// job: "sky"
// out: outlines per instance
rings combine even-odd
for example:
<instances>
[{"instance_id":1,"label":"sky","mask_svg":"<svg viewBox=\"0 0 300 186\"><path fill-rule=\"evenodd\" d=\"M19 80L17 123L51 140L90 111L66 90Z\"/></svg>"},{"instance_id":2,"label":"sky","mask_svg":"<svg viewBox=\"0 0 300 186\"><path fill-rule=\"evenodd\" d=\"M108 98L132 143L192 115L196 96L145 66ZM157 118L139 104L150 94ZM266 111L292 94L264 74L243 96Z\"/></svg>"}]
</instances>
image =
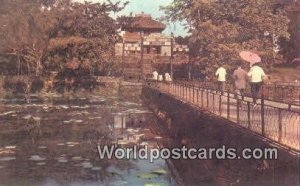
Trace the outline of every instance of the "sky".
<instances>
[{"instance_id":1,"label":"sky","mask_svg":"<svg viewBox=\"0 0 300 186\"><path fill-rule=\"evenodd\" d=\"M124 2L128 1L129 3L124 10L123 9L118 15L130 15L131 11L134 15L135 14L143 12L146 14L151 14L153 18L158 18L164 15L164 12L159 10L159 7L162 6L167 5L173 2L173 0L121 0L119 1ZM187 36L187 32L183 29L185 28L181 24L177 22L178 23L168 23L166 29L163 33L169 36L171 32L173 32L175 36ZM102 2L105 0L91 0L89 1L96 2ZM84 0L78 0L76 1L83 2L84 2ZM112 0L112 2L116 2L118 0ZM117 16L117 15L112 15L114 16L112 17Z\"/></svg>"}]
</instances>

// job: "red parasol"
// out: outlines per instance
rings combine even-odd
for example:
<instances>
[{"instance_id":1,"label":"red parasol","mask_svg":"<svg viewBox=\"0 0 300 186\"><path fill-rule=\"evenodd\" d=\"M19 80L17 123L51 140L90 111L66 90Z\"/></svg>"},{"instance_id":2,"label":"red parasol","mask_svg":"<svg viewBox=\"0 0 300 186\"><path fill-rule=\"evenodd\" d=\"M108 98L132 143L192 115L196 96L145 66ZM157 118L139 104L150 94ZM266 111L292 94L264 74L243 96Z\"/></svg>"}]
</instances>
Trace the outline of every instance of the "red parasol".
<instances>
[{"instance_id":1,"label":"red parasol","mask_svg":"<svg viewBox=\"0 0 300 186\"><path fill-rule=\"evenodd\" d=\"M79 63L75 60L71 60L73 61L68 61L70 62L66 63L65 67L68 69L75 70L79 68Z\"/></svg>"},{"instance_id":2,"label":"red parasol","mask_svg":"<svg viewBox=\"0 0 300 186\"><path fill-rule=\"evenodd\" d=\"M239 53L240 57L244 60L252 64L261 62L261 60L260 56L259 56L255 53L248 51L243 51Z\"/></svg>"}]
</instances>

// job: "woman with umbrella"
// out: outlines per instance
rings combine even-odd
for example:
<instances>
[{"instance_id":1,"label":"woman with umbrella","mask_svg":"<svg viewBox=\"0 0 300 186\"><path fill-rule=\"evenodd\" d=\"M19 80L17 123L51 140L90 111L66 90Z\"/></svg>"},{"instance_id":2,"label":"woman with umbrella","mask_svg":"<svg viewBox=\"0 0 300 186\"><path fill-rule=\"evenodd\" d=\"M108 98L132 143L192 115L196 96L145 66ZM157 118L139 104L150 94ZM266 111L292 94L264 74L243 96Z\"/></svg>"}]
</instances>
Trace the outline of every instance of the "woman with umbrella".
<instances>
[{"instance_id":1,"label":"woman with umbrella","mask_svg":"<svg viewBox=\"0 0 300 186\"><path fill-rule=\"evenodd\" d=\"M256 54L248 51L244 51L240 53L240 56L246 61L250 62L250 66L251 66L250 70L247 74L250 80L250 82L251 92L254 104L256 105L260 90L263 83L263 79L265 75L266 77L264 70L257 64L261 62L261 58Z\"/></svg>"}]
</instances>

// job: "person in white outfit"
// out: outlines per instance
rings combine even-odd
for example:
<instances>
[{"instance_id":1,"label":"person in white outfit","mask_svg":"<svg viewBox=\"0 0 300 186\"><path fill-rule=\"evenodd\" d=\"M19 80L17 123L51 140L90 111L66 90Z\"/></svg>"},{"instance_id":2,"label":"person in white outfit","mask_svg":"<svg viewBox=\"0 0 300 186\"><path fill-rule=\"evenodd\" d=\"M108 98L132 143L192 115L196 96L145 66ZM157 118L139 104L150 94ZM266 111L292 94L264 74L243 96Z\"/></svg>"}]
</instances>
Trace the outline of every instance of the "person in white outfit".
<instances>
[{"instance_id":1,"label":"person in white outfit","mask_svg":"<svg viewBox=\"0 0 300 186\"><path fill-rule=\"evenodd\" d=\"M217 70L215 74L217 77L218 85L218 89L221 91L222 95L225 90L225 86L226 78L227 73L226 70L222 64Z\"/></svg>"},{"instance_id":2,"label":"person in white outfit","mask_svg":"<svg viewBox=\"0 0 300 186\"><path fill-rule=\"evenodd\" d=\"M158 73L159 72L155 71L151 74L153 75L153 80L158 80Z\"/></svg>"},{"instance_id":3,"label":"person in white outfit","mask_svg":"<svg viewBox=\"0 0 300 186\"><path fill-rule=\"evenodd\" d=\"M165 81L167 82L171 82L172 80L172 79L169 73L165 73Z\"/></svg>"},{"instance_id":4,"label":"person in white outfit","mask_svg":"<svg viewBox=\"0 0 300 186\"><path fill-rule=\"evenodd\" d=\"M163 81L163 75L158 75L158 81Z\"/></svg>"},{"instance_id":5,"label":"person in white outfit","mask_svg":"<svg viewBox=\"0 0 300 186\"><path fill-rule=\"evenodd\" d=\"M253 64L249 72L248 71L248 76L250 80L251 92L254 104L258 103L257 102L257 101L261 87L263 83L263 79L266 75L263 69L257 64Z\"/></svg>"}]
</instances>

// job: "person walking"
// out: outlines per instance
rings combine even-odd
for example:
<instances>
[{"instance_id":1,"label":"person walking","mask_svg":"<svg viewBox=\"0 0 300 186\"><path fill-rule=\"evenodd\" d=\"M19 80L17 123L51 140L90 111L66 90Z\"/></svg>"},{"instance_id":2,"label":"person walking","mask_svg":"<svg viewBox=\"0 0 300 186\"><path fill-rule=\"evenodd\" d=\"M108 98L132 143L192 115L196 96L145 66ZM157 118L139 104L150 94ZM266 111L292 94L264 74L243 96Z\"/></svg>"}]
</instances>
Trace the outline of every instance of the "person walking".
<instances>
[{"instance_id":1,"label":"person walking","mask_svg":"<svg viewBox=\"0 0 300 186\"><path fill-rule=\"evenodd\" d=\"M253 100L253 102L256 106L260 90L263 83L263 79L266 75L263 69L256 63L254 64L253 64L250 70L247 75L250 79L251 92Z\"/></svg>"},{"instance_id":2,"label":"person walking","mask_svg":"<svg viewBox=\"0 0 300 186\"><path fill-rule=\"evenodd\" d=\"M218 86L218 90L223 94L225 90L226 74L227 76L226 68L225 70L223 63L217 70L215 74L217 76Z\"/></svg>"},{"instance_id":3,"label":"person walking","mask_svg":"<svg viewBox=\"0 0 300 186\"><path fill-rule=\"evenodd\" d=\"M156 70L152 73L153 77L153 80L157 81L158 79L158 75L159 75L157 71Z\"/></svg>"},{"instance_id":4,"label":"person walking","mask_svg":"<svg viewBox=\"0 0 300 186\"><path fill-rule=\"evenodd\" d=\"M235 91L236 91L236 97L238 100L239 96L240 94L243 101L244 99L244 92L246 88L246 84L248 79L247 72L244 70L242 68L241 63L235 71L234 71L233 75Z\"/></svg>"}]
</instances>

